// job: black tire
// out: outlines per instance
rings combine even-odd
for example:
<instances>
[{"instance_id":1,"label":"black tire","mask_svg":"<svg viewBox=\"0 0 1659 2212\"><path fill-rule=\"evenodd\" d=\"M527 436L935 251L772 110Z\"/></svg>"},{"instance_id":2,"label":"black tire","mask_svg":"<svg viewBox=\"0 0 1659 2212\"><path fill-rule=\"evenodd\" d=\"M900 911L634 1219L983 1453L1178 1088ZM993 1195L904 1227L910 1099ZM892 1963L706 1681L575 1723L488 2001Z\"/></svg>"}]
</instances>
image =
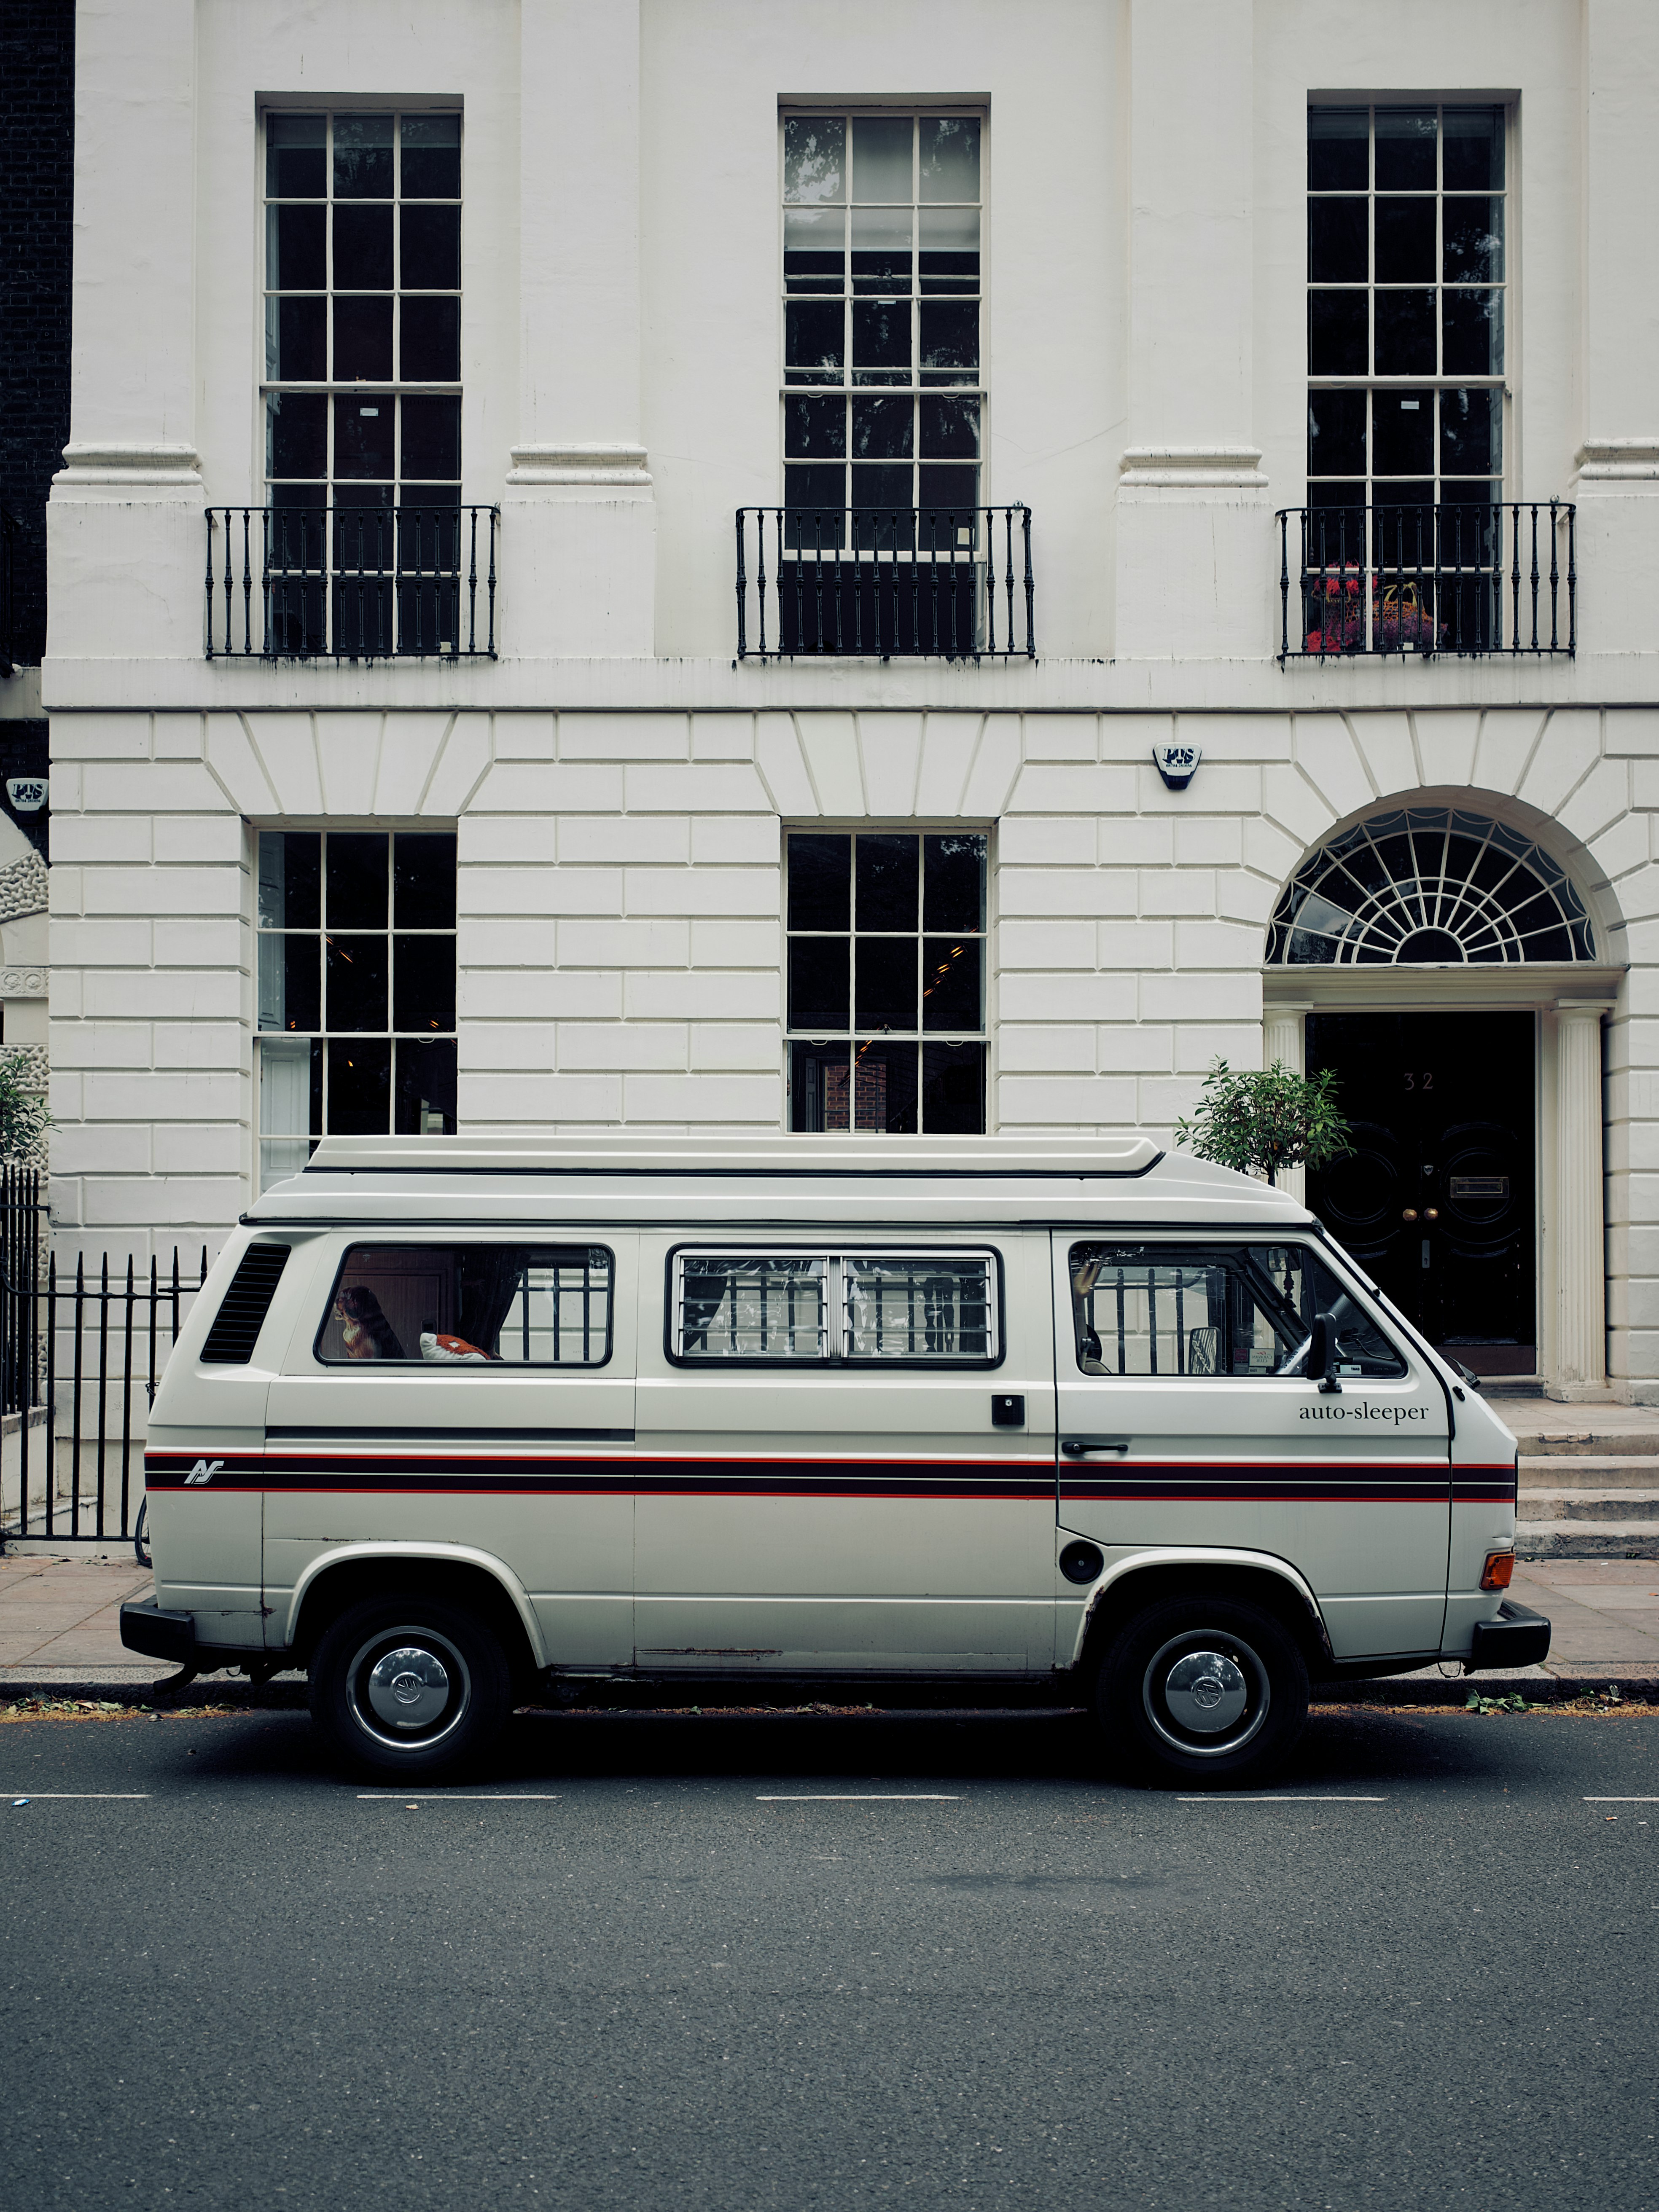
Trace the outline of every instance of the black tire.
<instances>
[{"instance_id":1,"label":"black tire","mask_svg":"<svg viewBox=\"0 0 1659 2212\"><path fill-rule=\"evenodd\" d=\"M499 1638L482 1620L460 1607L421 1595L392 1596L359 1602L340 1615L323 1634L310 1663L310 1704L313 1721L333 1747L354 1765L382 1776L429 1778L480 1757L498 1735L512 1708L510 1669Z\"/></svg>"},{"instance_id":2,"label":"black tire","mask_svg":"<svg viewBox=\"0 0 1659 2212\"><path fill-rule=\"evenodd\" d=\"M1131 1619L1114 1638L1100 1662L1095 1705L1102 1726L1137 1769L1153 1783L1209 1789L1261 1781L1278 1768L1294 1747L1308 1717L1309 1680L1305 1661L1293 1638L1272 1613L1242 1599L1199 1596L1160 1601Z\"/></svg>"}]
</instances>

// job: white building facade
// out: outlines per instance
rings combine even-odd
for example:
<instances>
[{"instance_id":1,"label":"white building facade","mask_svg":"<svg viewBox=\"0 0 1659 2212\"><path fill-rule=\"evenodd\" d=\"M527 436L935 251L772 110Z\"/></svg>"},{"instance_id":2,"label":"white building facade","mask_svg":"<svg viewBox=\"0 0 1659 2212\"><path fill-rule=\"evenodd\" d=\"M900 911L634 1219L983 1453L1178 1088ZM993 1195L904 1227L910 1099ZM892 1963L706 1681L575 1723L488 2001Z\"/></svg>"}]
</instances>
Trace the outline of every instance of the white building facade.
<instances>
[{"instance_id":1,"label":"white building facade","mask_svg":"<svg viewBox=\"0 0 1659 2212\"><path fill-rule=\"evenodd\" d=\"M139 1259L217 1239L323 1128L972 1129L1171 1134L1212 1061L1336 1067L1357 1150L1310 1193L1336 1231L1472 1365L1570 1396L1659 1400L1659 15L1644 0L1413 0L1369 13L1282 0L850 0L826 13L746 0L88 1L79 9L73 432L51 506L52 1201L61 1246Z\"/></svg>"}]
</instances>

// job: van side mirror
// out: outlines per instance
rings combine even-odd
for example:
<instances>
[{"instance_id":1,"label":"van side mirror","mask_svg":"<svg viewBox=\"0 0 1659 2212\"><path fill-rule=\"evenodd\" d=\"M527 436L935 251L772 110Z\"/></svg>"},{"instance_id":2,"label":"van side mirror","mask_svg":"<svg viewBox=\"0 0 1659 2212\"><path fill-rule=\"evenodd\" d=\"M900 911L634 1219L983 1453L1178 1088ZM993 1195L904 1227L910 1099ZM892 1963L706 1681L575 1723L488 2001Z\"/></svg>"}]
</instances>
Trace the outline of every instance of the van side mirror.
<instances>
[{"instance_id":1,"label":"van side mirror","mask_svg":"<svg viewBox=\"0 0 1659 2212\"><path fill-rule=\"evenodd\" d=\"M1312 1320L1305 1371L1310 1379L1316 1379L1322 1393L1340 1393L1341 1385L1330 1374L1333 1350L1331 1327L1327 1315L1316 1314Z\"/></svg>"}]
</instances>

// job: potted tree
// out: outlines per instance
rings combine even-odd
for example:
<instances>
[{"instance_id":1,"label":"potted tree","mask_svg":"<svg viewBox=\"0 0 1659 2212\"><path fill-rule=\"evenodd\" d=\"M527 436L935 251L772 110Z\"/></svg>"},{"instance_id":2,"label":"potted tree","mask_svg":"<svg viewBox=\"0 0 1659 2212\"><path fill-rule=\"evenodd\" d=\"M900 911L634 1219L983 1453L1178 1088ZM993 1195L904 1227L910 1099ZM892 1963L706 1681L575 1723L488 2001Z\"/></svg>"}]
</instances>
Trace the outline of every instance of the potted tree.
<instances>
[{"instance_id":1,"label":"potted tree","mask_svg":"<svg viewBox=\"0 0 1659 2212\"><path fill-rule=\"evenodd\" d=\"M1261 1071L1232 1071L1225 1059L1217 1056L1206 1075L1194 1116L1176 1121L1176 1145L1190 1147L1196 1158L1264 1178L1272 1186L1279 1170L1303 1164L1318 1169L1349 1152L1349 1124L1335 1105L1336 1072L1328 1069L1311 1078L1286 1068L1280 1060Z\"/></svg>"}]
</instances>

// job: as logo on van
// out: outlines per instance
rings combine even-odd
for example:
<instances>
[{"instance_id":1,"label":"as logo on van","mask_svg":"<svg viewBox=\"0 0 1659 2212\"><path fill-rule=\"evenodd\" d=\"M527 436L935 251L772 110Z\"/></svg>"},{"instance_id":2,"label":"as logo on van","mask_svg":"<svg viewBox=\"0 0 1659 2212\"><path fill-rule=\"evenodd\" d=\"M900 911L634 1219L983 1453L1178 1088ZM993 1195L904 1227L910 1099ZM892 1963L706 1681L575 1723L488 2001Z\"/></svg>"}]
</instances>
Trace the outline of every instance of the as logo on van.
<instances>
[{"instance_id":1,"label":"as logo on van","mask_svg":"<svg viewBox=\"0 0 1659 2212\"><path fill-rule=\"evenodd\" d=\"M204 1485L211 1481L214 1475L223 1469L224 1462L222 1458L210 1462L204 1458L198 1458L185 1480L186 1485Z\"/></svg>"}]
</instances>

